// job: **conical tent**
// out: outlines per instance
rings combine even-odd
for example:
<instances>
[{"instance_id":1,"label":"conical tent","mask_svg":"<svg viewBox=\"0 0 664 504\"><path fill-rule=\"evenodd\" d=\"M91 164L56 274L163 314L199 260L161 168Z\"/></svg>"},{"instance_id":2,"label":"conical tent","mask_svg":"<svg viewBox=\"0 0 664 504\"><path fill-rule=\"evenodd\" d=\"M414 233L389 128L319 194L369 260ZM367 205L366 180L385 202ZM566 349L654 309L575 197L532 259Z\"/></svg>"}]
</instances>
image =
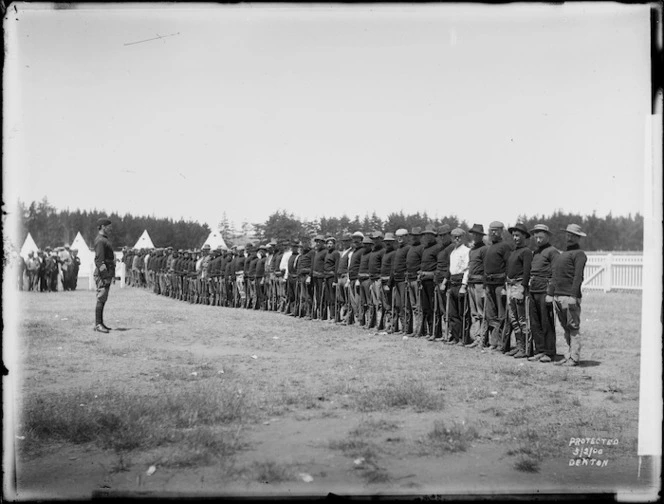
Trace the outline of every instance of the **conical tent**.
<instances>
[{"instance_id":1,"label":"conical tent","mask_svg":"<svg viewBox=\"0 0 664 504\"><path fill-rule=\"evenodd\" d=\"M209 235L202 246L210 245L211 249L217 249L220 245L222 249L227 250L228 248L221 234L218 230L213 230Z\"/></svg>"},{"instance_id":2,"label":"conical tent","mask_svg":"<svg viewBox=\"0 0 664 504\"><path fill-rule=\"evenodd\" d=\"M133 248L138 249L155 249L154 245L146 229L144 231L136 243Z\"/></svg>"},{"instance_id":3,"label":"conical tent","mask_svg":"<svg viewBox=\"0 0 664 504\"><path fill-rule=\"evenodd\" d=\"M20 256L26 260L30 251L37 253L38 248L32 237L29 232L20 251Z\"/></svg>"},{"instance_id":4,"label":"conical tent","mask_svg":"<svg viewBox=\"0 0 664 504\"><path fill-rule=\"evenodd\" d=\"M91 266L94 261L94 253L88 246L80 232L79 231L71 245L70 249L77 249L77 254L81 262L78 274L79 277L89 277Z\"/></svg>"}]
</instances>

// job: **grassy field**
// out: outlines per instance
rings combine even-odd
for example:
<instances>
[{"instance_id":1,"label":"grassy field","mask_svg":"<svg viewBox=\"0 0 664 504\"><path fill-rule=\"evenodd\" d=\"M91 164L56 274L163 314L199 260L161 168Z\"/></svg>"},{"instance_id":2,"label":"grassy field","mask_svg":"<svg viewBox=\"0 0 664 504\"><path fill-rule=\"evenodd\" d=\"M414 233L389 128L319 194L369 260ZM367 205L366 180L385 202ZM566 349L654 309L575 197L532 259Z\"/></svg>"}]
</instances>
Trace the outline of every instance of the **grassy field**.
<instances>
[{"instance_id":1,"label":"grassy field","mask_svg":"<svg viewBox=\"0 0 664 504\"><path fill-rule=\"evenodd\" d=\"M16 479L19 499L45 496L88 497L94 492L197 495L394 494L610 491L643 486L636 476L636 462L641 304L640 294L585 294L582 315L583 366L571 369L513 359L503 355L389 335L378 335L361 329L255 311L191 305L132 288L112 288L104 321L114 329L109 335L93 332L94 292L81 291L52 294L18 292L19 320L17 347L19 378L16 387ZM603 447L603 454L590 457L608 461L606 467L570 466L572 437L616 438L619 444ZM564 347L559 327L559 353Z\"/></svg>"}]
</instances>

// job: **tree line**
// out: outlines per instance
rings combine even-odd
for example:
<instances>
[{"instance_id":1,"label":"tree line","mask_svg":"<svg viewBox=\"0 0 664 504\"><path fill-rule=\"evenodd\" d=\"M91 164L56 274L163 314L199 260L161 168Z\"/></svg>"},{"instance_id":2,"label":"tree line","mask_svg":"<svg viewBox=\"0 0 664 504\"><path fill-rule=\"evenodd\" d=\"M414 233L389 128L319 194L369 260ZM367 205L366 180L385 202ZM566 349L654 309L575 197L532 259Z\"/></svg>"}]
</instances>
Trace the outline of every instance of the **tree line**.
<instances>
[{"instance_id":1,"label":"tree line","mask_svg":"<svg viewBox=\"0 0 664 504\"><path fill-rule=\"evenodd\" d=\"M156 248L171 246L184 249L202 246L210 232L210 226L193 221L167 219L148 216L136 216L129 214L122 216L115 212L109 214L98 210L56 210L45 197L41 202L33 202L28 206L18 201L18 213L20 229L22 230L21 245L29 232L39 248L63 246L72 243L79 231L90 248L98 232L97 219L107 217L113 222L112 233L112 243L115 248L133 247L143 232L147 230Z\"/></svg>"},{"instance_id":2,"label":"tree line","mask_svg":"<svg viewBox=\"0 0 664 504\"><path fill-rule=\"evenodd\" d=\"M28 205L18 201L19 224L22 231L21 245L29 231L39 248L62 246L66 243L71 244L79 230L87 244L91 246L97 233L96 219L107 215L113 222L113 244L115 248L133 247L143 231L147 230L156 247L172 246L177 249L200 248L210 233L209 225L196 222L149 216L120 215L114 212L109 215L99 210L56 210L45 197L41 202L33 202ZM417 226L424 228L428 224L438 227L447 224L452 228L459 227L467 230L473 225L454 215L433 218L425 213L406 214L402 211L391 213L384 219L373 213L361 216L322 217L309 220L299 218L284 210L278 210L269 216L265 222L251 224L243 222L240 230L236 230L224 213L217 227L228 246L245 243L250 240L293 239L306 240L317 234L339 236L359 230L366 234L376 230L393 232L400 228L411 229ZM610 214L602 218L594 213L590 217L558 210L550 215L520 216L513 222L505 222L506 227L521 221L530 229L537 223L547 224L553 232L552 243L560 249L564 249L564 233L560 231L570 223L579 223L588 236L583 240L583 249L590 251L643 251L643 218L640 214L615 217Z\"/></svg>"},{"instance_id":3,"label":"tree line","mask_svg":"<svg viewBox=\"0 0 664 504\"><path fill-rule=\"evenodd\" d=\"M256 238L260 240L290 238L306 239L315 234L332 235L338 237L344 233L351 233L358 230L366 234L372 231L393 232L400 228L410 230L417 226L424 228L429 223L437 228L447 223L451 228L460 227L467 231L472 225L454 215L437 218L432 218L425 213L405 214L401 212L389 214L386 219L381 219L375 213L365 215L363 219L357 216L352 219L347 216L337 217L323 217L313 220L301 220L283 210L279 210L268 217L264 223L254 224ZM506 228L517 222L522 222L530 229L537 223L546 224L553 233L552 243L560 249L565 249L565 233L561 231L570 223L580 224L584 232L588 235L583 242L583 249L590 251L643 251L643 218L640 214L617 217L610 215L601 218L594 213L590 216L556 211L550 215L532 216L521 215L513 222L504 222Z\"/></svg>"}]
</instances>

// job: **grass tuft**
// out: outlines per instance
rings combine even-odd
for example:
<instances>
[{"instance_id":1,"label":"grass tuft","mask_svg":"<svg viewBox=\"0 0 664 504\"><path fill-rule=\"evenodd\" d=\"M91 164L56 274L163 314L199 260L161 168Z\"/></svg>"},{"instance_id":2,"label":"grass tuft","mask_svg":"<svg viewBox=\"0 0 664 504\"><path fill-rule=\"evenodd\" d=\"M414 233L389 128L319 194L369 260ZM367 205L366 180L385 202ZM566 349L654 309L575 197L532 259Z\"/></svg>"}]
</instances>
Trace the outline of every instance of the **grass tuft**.
<instances>
[{"instance_id":1,"label":"grass tuft","mask_svg":"<svg viewBox=\"0 0 664 504\"><path fill-rule=\"evenodd\" d=\"M442 409L443 405L443 398L441 394L435 393L421 382L414 380L404 380L406 381L385 384L375 388L363 391L356 399L355 403L357 408L361 411L376 411L395 408L400 408L413 407L417 412L426 411L434 411Z\"/></svg>"},{"instance_id":2,"label":"grass tuft","mask_svg":"<svg viewBox=\"0 0 664 504\"><path fill-rule=\"evenodd\" d=\"M293 480L294 476L289 468L277 463L273 461L267 461L263 462L255 462L251 467L253 474L255 480L261 482L268 484L272 483L276 483Z\"/></svg>"},{"instance_id":3,"label":"grass tuft","mask_svg":"<svg viewBox=\"0 0 664 504\"><path fill-rule=\"evenodd\" d=\"M244 421L253 414L243 396L230 389L224 389L197 384L192 387L150 396L115 390L93 392L81 390L27 399L24 410L23 425L27 440L36 445L57 441L62 441L80 444L92 442L103 448L120 450L147 449L170 443L182 441L194 447L206 446L207 451L215 452L219 451L212 439L202 431L195 435L189 432L183 434L182 429L195 429L206 426L223 425Z\"/></svg>"},{"instance_id":4,"label":"grass tuft","mask_svg":"<svg viewBox=\"0 0 664 504\"><path fill-rule=\"evenodd\" d=\"M453 452L465 451L469 447L472 440L478 438L479 434L475 428L464 423L454 423L450 426L445 425L444 421L436 421L433 428L420 443L428 449L435 452Z\"/></svg>"},{"instance_id":5,"label":"grass tuft","mask_svg":"<svg viewBox=\"0 0 664 504\"><path fill-rule=\"evenodd\" d=\"M515 462L514 467L517 471L523 472L538 473L540 469L539 463L537 460L527 457L522 457Z\"/></svg>"}]
</instances>

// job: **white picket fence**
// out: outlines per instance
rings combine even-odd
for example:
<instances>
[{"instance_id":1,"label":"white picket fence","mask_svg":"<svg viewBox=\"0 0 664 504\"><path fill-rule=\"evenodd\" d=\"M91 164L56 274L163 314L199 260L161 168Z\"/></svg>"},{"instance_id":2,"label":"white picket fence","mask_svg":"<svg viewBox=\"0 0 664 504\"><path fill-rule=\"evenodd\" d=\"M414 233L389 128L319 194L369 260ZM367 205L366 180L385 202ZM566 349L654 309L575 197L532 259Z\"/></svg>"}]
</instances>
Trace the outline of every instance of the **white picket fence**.
<instances>
[{"instance_id":1,"label":"white picket fence","mask_svg":"<svg viewBox=\"0 0 664 504\"><path fill-rule=\"evenodd\" d=\"M613 290L642 290L643 260L643 253L621 253L617 252L603 253L586 252L588 259L585 267L583 289L592 290L600 290L607 292Z\"/></svg>"}]
</instances>

